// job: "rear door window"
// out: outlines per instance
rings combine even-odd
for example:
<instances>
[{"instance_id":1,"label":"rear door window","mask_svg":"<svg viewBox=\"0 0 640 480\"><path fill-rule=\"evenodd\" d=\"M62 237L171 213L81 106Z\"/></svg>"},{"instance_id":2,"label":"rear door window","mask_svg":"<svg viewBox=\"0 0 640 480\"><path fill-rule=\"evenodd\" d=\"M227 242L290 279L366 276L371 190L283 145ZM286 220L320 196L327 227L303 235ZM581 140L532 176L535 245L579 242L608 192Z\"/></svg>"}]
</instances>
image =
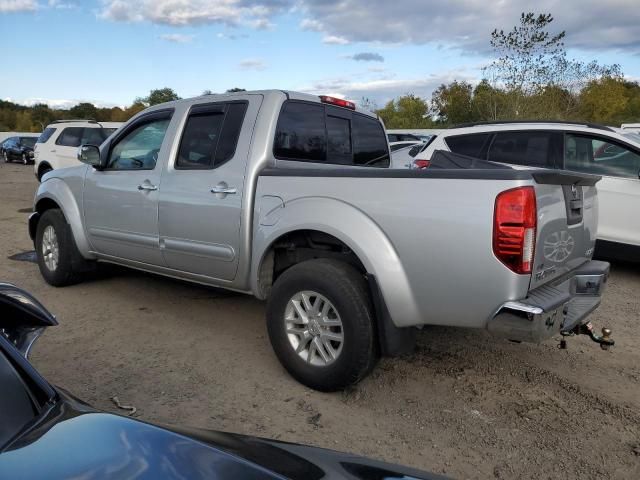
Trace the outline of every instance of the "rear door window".
<instances>
[{"instance_id":1,"label":"rear door window","mask_svg":"<svg viewBox=\"0 0 640 480\"><path fill-rule=\"evenodd\" d=\"M456 135L446 137L445 140L447 145L452 152L477 158L481 158L484 146L488 141L491 135L490 133L482 133L478 134Z\"/></svg>"},{"instance_id":2,"label":"rear door window","mask_svg":"<svg viewBox=\"0 0 640 480\"><path fill-rule=\"evenodd\" d=\"M491 161L512 164L535 167L553 167L550 154L551 150L552 133L541 131L529 131L527 132L503 132L497 133L489 149L487 159Z\"/></svg>"},{"instance_id":3,"label":"rear door window","mask_svg":"<svg viewBox=\"0 0 640 480\"><path fill-rule=\"evenodd\" d=\"M59 136L56 141L56 145L72 147L76 147L80 146L84 129L83 127L68 127L63 130Z\"/></svg>"},{"instance_id":4,"label":"rear door window","mask_svg":"<svg viewBox=\"0 0 640 480\"><path fill-rule=\"evenodd\" d=\"M195 106L190 113L184 129L175 165L176 169L212 169L232 158L235 152L247 106L246 102L240 103Z\"/></svg>"}]
</instances>

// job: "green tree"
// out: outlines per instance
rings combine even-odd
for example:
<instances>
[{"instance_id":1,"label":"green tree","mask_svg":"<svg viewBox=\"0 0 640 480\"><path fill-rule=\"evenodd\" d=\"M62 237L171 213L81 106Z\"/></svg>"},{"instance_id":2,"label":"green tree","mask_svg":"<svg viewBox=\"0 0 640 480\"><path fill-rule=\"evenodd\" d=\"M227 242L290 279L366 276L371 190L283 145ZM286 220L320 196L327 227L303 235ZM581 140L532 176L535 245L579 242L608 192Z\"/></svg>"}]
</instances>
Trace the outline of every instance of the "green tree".
<instances>
[{"instance_id":1,"label":"green tree","mask_svg":"<svg viewBox=\"0 0 640 480\"><path fill-rule=\"evenodd\" d=\"M498 58L485 69L484 73L487 78L492 78L495 85L505 89L508 110L507 115L513 118L530 118L534 116L541 118L569 117L575 114L577 107L576 94L589 82L602 77L621 75L620 65L601 65L594 61L586 63L568 59L564 44L565 32L552 33L547 31L554 20L552 14L538 14L529 12L521 14L520 23L508 32L496 29L492 32L490 43ZM542 95L545 103L530 100ZM551 110L541 110L541 105L547 105Z\"/></svg>"},{"instance_id":2,"label":"green tree","mask_svg":"<svg viewBox=\"0 0 640 480\"><path fill-rule=\"evenodd\" d=\"M615 78L604 78L599 80L595 80L589 83L580 93L580 116L585 120L599 123L610 124L616 124L623 120L624 113L628 106L629 101L629 97L627 88L622 80Z\"/></svg>"},{"instance_id":3,"label":"green tree","mask_svg":"<svg viewBox=\"0 0 640 480\"><path fill-rule=\"evenodd\" d=\"M473 88L471 84L463 81L459 82L457 80L447 85L442 84L432 93L431 109L431 113L436 116L439 122L449 125L475 121L478 118L472 106L472 96Z\"/></svg>"},{"instance_id":4,"label":"green tree","mask_svg":"<svg viewBox=\"0 0 640 480\"><path fill-rule=\"evenodd\" d=\"M90 103L83 102L69 109L68 115L73 118L84 119L97 119L98 110L97 107Z\"/></svg>"},{"instance_id":5,"label":"green tree","mask_svg":"<svg viewBox=\"0 0 640 480\"><path fill-rule=\"evenodd\" d=\"M50 109L48 105L40 103L31 106L31 114L32 120L36 126L43 130L44 128L56 118L54 111Z\"/></svg>"},{"instance_id":6,"label":"green tree","mask_svg":"<svg viewBox=\"0 0 640 480\"><path fill-rule=\"evenodd\" d=\"M507 99L504 90L492 86L488 79L483 79L474 89L472 99L472 108L475 118L482 121L490 121L503 120L508 118L508 112Z\"/></svg>"},{"instance_id":7,"label":"green tree","mask_svg":"<svg viewBox=\"0 0 640 480\"><path fill-rule=\"evenodd\" d=\"M381 109L375 111L384 121L386 128L428 128L432 126L432 122L428 114L429 110L427 102L419 97L412 94L407 94L389 102Z\"/></svg>"},{"instance_id":8,"label":"green tree","mask_svg":"<svg viewBox=\"0 0 640 480\"><path fill-rule=\"evenodd\" d=\"M161 89L155 89L151 90L148 96L141 98L137 98L134 102L134 104L142 104L147 106L151 106L180 99L176 92L170 88L166 87Z\"/></svg>"}]
</instances>

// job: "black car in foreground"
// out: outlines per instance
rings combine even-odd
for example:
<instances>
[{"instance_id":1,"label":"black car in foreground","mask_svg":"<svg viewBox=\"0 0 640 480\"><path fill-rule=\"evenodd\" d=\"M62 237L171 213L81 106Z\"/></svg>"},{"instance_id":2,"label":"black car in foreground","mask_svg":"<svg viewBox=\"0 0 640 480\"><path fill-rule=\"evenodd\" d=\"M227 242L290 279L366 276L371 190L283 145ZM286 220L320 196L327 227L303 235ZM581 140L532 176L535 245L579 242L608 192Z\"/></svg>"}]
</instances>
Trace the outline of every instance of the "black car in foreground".
<instances>
[{"instance_id":1,"label":"black car in foreground","mask_svg":"<svg viewBox=\"0 0 640 480\"><path fill-rule=\"evenodd\" d=\"M34 163L34 150L37 139L37 137L16 136L6 139L2 144L2 155L5 162L19 161L26 165L29 163Z\"/></svg>"},{"instance_id":2,"label":"black car in foreground","mask_svg":"<svg viewBox=\"0 0 640 480\"><path fill-rule=\"evenodd\" d=\"M301 479L308 480L331 479L405 479L442 479L442 477L417 470L324 449L227 433L195 429L158 426L134 419L96 410L68 393L49 384L28 362L27 357L34 342L46 327L57 325L56 319L31 295L10 284L0 282L0 479L54 480L59 479L225 479L242 480Z\"/></svg>"}]
</instances>

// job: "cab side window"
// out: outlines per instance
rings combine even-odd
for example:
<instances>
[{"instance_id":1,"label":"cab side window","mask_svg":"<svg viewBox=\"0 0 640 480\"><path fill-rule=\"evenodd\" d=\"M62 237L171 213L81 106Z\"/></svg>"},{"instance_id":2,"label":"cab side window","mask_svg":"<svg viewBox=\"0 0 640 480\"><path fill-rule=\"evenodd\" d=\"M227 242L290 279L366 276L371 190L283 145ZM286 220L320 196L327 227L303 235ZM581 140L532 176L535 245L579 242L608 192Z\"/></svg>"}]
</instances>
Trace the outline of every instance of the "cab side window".
<instances>
[{"instance_id":1,"label":"cab side window","mask_svg":"<svg viewBox=\"0 0 640 480\"><path fill-rule=\"evenodd\" d=\"M328 105L298 101L287 101L284 105L278 121L273 151L276 158L295 161L341 165L387 167L390 160L387 138L380 122L376 119L359 113Z\"/></svg>"},{"instance_id":2,"label":"cab side window","mask_svg":"<svg viewBox=\"0 0 640 480\"><path fill-rule=\"evenodd\" d=\"M170 118L161 118L143 123L135 127L118 140L111 148L107 165L107 169L114 170L150 170L154 169L158 158L158 154L162 145L170 120Z\"/></svg>"},{"instance_id":3,"label":"cab side window","mask_svg":"<svg viewBox=\"0 0 640 480\"><path fill-rule=\"evenodd\" d=\"M603 137L593 137L584 135L568 134L565 137L564 160L565 169L606 176L638 179L640 174L640 154L624 146Z\"/></svg>"}]
</instances>

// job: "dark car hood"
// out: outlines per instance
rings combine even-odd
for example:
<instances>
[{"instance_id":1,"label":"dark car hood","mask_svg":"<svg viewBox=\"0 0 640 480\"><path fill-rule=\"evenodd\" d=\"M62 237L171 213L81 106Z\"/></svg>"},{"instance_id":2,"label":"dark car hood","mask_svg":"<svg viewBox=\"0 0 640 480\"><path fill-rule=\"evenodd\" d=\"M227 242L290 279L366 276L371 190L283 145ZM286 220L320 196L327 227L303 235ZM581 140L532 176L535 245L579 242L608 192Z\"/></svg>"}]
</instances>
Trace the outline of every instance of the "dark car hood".
<instances>
[{"instance_id":1,"label":"dark car hood","mask_svg":"<svg viewBox=\"0 0 640 480\"><path fill-rule=\"evenodd\" d=\"M65 478L100 479L247 479L266 480L287 478L311 480L318 479L435 479L444 478L415 470L322 449L225 433L197 429L165 428L129 418L96 411L87 405L61 393L61 399L39 421L3 450L0 455L0 478L59 479Z\"/></svg>"}]
</instances>

